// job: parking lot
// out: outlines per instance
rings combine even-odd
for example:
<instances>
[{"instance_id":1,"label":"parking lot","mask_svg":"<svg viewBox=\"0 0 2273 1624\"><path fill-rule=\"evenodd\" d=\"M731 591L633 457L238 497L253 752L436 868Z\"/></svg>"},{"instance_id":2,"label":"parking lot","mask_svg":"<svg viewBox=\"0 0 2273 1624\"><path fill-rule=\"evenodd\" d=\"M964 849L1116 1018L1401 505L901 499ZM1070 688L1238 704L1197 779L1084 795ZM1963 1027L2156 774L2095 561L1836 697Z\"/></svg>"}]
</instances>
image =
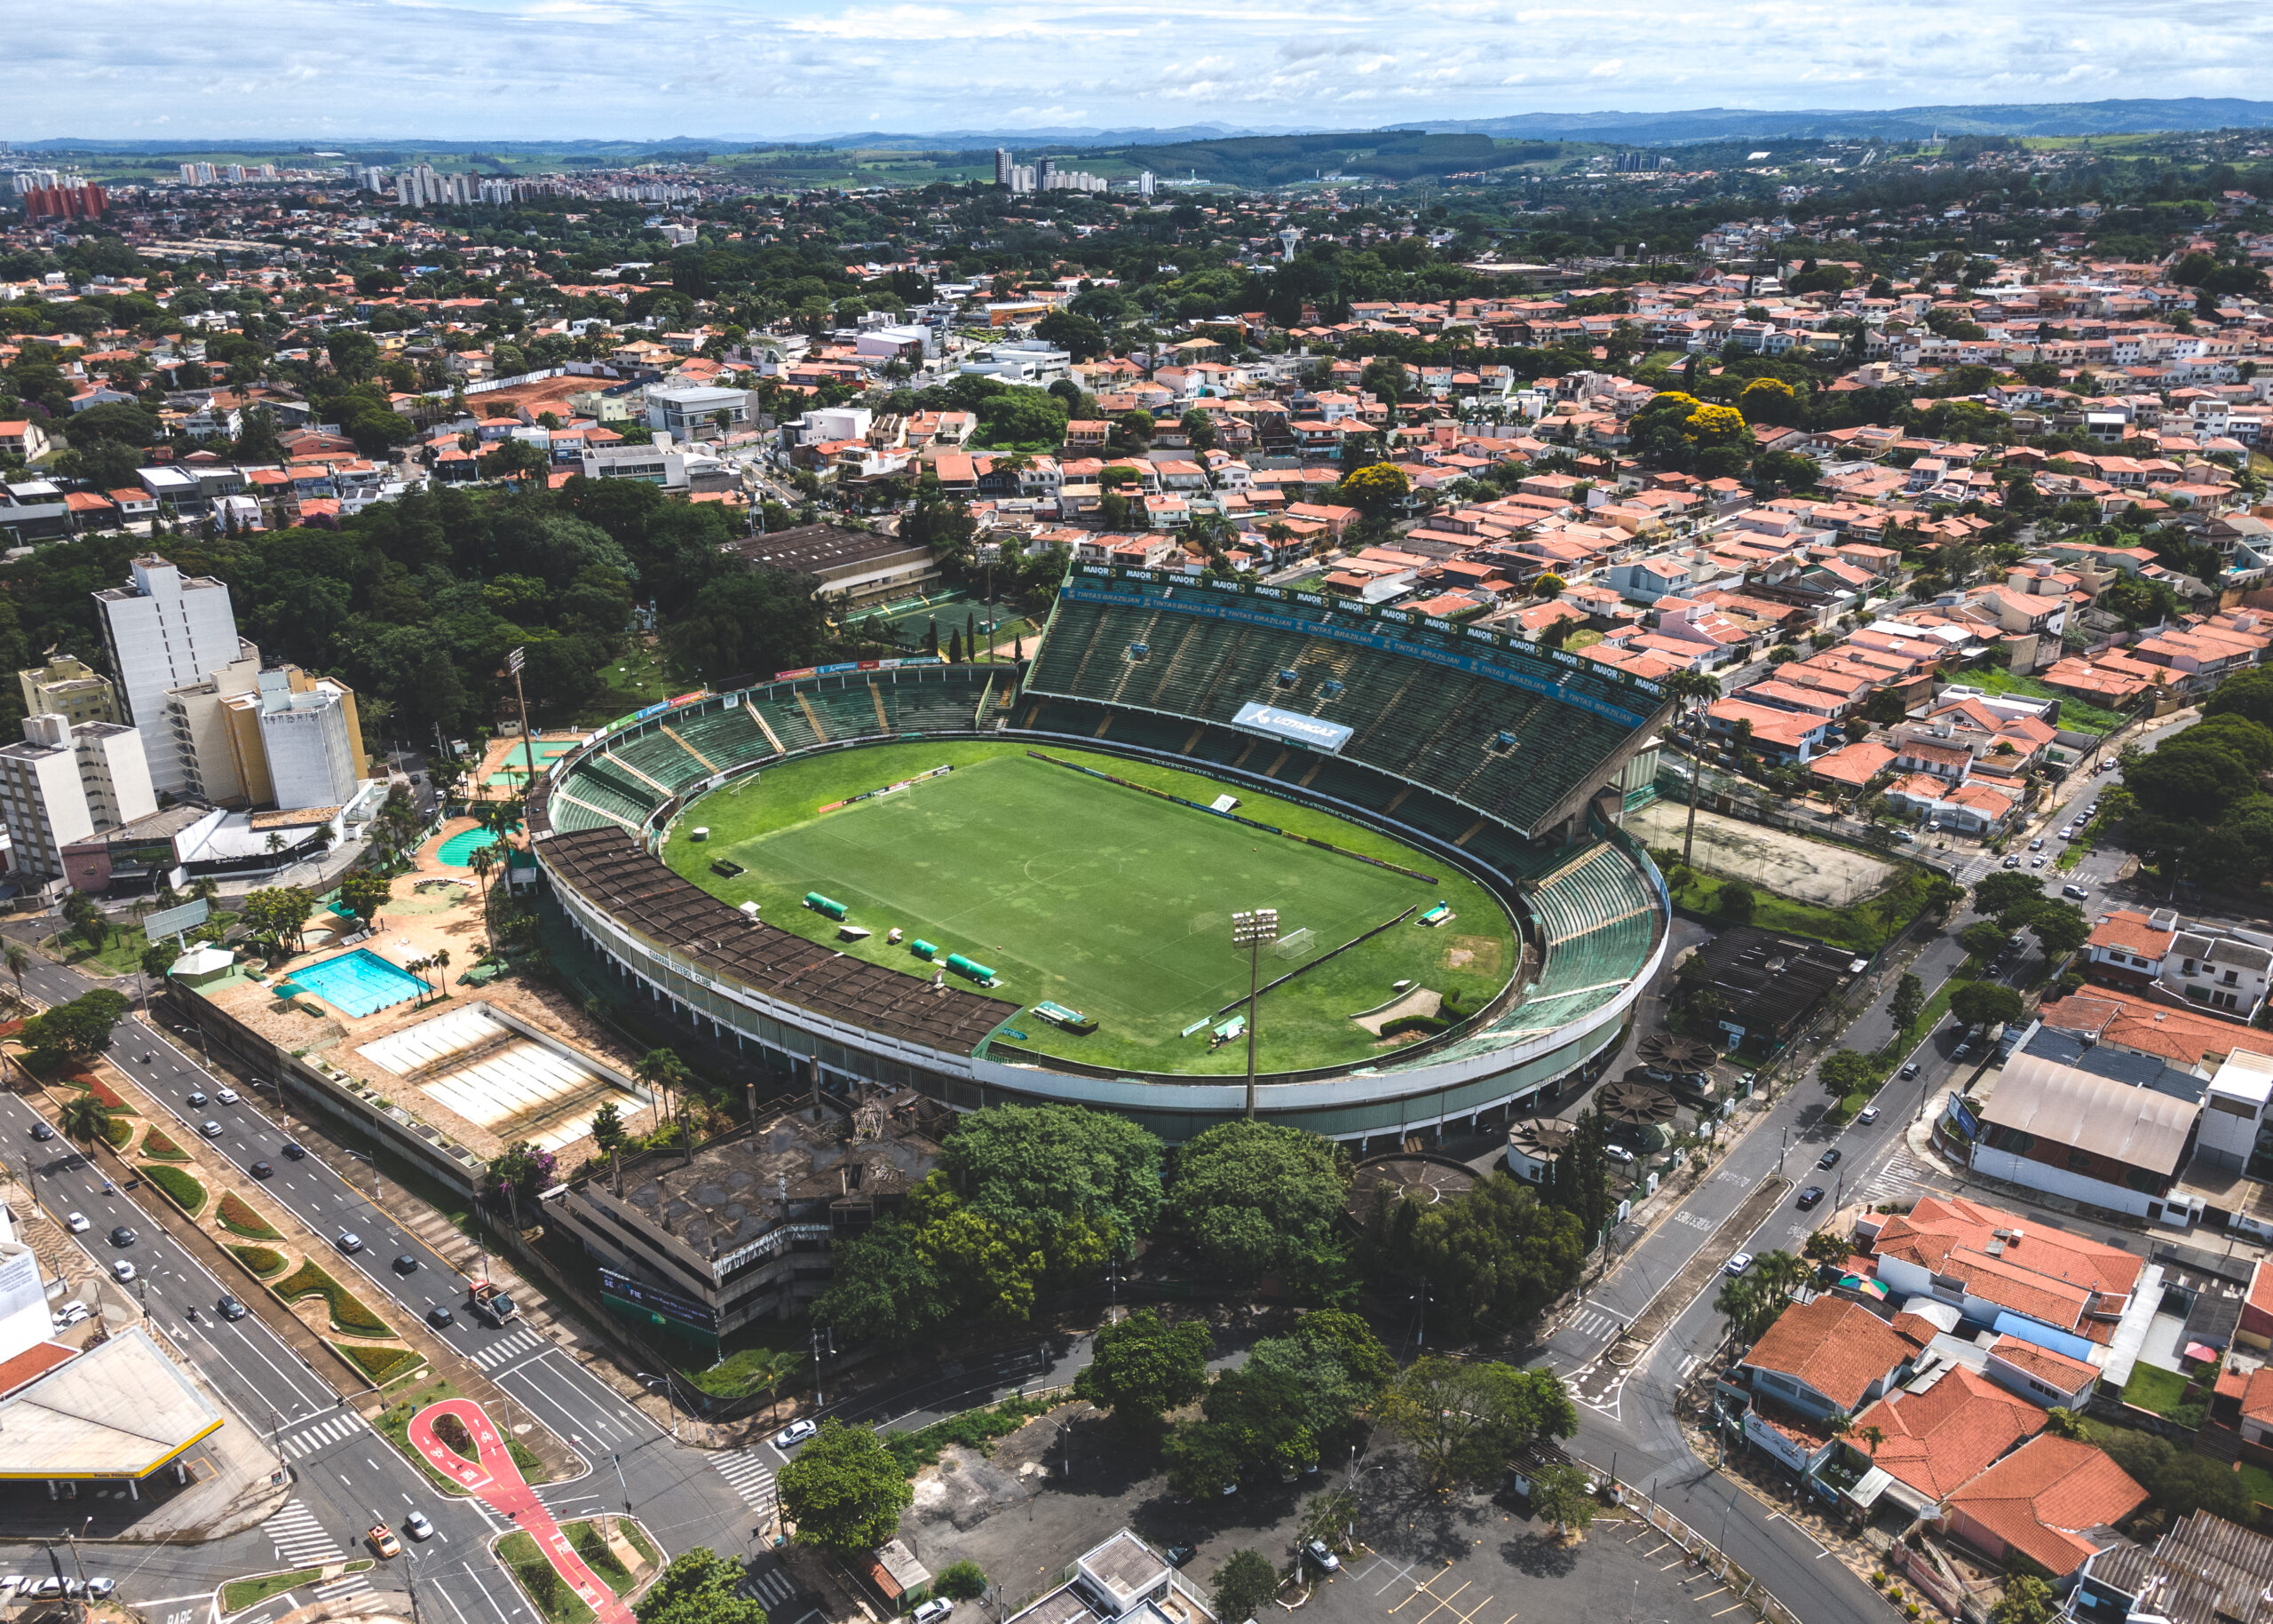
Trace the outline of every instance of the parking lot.
<instances>
[{"instance_id":1,"label":"parking lot","mask_svg":"<svg viewBox=\"0 0 2273 1624\"><path fill-rule=\"evenodd\" d=\"M1684 1624L1725 1617L1723 1624L1746 1624L1753 1612L1646 1525L1622 1519L1598 1521L1579 1545L1565 1545L1516 1505L1486 1502L1431 1526L1382 1530L1382 1548L1345 1562L1342 1573L1318 1587L1309 1608L1325 1624Z\"/></svg>"}]
</instances>

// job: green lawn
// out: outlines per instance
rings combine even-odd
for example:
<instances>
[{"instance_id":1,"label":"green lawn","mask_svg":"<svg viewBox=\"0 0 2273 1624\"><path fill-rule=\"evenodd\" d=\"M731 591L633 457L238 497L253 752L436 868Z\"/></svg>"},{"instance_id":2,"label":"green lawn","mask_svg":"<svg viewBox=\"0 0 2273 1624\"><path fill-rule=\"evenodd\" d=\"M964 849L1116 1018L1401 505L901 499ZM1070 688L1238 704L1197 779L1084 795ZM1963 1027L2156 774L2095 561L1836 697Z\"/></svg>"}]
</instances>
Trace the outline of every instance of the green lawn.
<instances>
[{"instance_id":1,"label":"green lawn","mask_svg":"<svg viewBox=\"0 0 2273 1624\"><path fill-rule=\"evenodd\" d=\"M1754 885L1755 908L1749 923L1767 931L1807 937L1865 955L1877 953L1893 931L1899 931L1914 917L1920 907L1915 892L1921 871L1910 870L1889 890L1850 908L1833 908L1782 897ZM1691 881L1671 893L1675 905L1698 915L1718 916L1723 880L1692 870Z\"/></svg>"},{"instance_id":2,"label":"green lawn","mask_svg":"<svg viewBox=\"0 0 2273 1624\"><path fill-rule=\"evenodd\" d=\"M1245 1046L1178 1034L1247 989L1247 963L1231 941L1230 912L1248 906L1276 906L1283 935L1307 927L1313 939L1298 957L1263 956L1263 979L1287 972L1408 908L1447 901L1458 917L1439 929L1401 923L1265 997L1258 1014L1259 1066L1268 1072L1361 1060L1387 1049L1348 1018L1387 1001L1400 978L1479 1000L1502 986L1515 962L1512 923L1487 891L1440 861L1326 813L1239 789L1241 814L1439 876L1434 885L1030 759L1019 745L946 741L874 747L793 764L709 796L683 816L666 851L674 868L730 901L757 900L768 923L927 979L934 966L885 939L892 926L994 969L1001 995L1028 1005L1051 999L1098 1020L1100 1030L1077 1037L1026 1013L1011 1020L1025 1046L1110 1066L1231 1073L1245 1067ZM1224 786L1192 774L1113 757L1052 752L1206 804ZM886 797L824 813L820 806L947 763L956 771ZM800 906L813 890L845 904L871 938L840 943L837 923ZM748 872L722 879L710 867L725 858ZM704 844L685 837L698 822L713 831Z\"/></svg>"},{"instance_id":3,"label":"green lawn","mask_svg":"<svg viewBox=\"0 0 2273 1624\"><path fill-rule=\"evenodd\" d=\"M622 658L599 671L599 688L577 707L572 720L576 726L597 727L684 690L673 685L657 653L635 640ZM547 717L548 723L558 719Z\"/></svg>"},{"instance_id":4,"label":"green lawn","mask_svg":"<svg viewBox=\"0 0 2273 1624\"><path fill-rule=\"evenodd\" d=\"M2133 1375L2121 1394L2123 1402L2165 1415L2185 1401L2186 1378L2179 1374L2142 1362L2134 1366Z\"/></svg>"}]
</instances>

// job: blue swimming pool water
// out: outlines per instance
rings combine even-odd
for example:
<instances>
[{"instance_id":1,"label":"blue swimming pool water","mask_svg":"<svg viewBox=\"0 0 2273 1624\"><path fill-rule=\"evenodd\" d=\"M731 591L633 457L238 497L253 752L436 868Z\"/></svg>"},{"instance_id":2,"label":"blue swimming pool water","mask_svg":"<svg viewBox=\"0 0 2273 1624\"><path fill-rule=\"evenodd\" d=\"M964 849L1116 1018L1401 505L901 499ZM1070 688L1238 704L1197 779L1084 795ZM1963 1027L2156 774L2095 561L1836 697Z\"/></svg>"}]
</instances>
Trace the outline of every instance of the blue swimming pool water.
<instances>
[{"instance_id":1,"label":"blue swimming pool water","mask_svg":"<svg viewBox=\"0 0 2273 1624\"><path fill-rule=\"evenodd\" d=\"M358 1018L412 999L425 989L422 981L368 949L359 948L349 954L294 970L292 977L302 987Z\"/></svg>"}]
</instances>

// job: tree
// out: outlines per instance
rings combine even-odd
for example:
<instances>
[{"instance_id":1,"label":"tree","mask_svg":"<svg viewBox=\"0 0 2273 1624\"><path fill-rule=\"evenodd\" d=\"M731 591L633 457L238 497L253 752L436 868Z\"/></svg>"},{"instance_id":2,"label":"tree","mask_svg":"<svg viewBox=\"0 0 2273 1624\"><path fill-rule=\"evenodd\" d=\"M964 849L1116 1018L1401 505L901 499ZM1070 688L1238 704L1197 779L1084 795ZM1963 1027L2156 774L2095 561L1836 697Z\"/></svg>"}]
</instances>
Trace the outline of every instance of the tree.
<instances>
[{"instance_id":1,"label":"tree","mask_svg":"<svg viewBox=\"0 0 2273 1624\"><path fill-rule=\"evenodd\" d=\"M1871 1058L1852 1050L1841 1048L1825 1057L1818 1066L1818 1075L1826 1090L1835 1096L1843 1096L1849 1092L1867 1088L1876 1081L1876 1067Z\"/></svg>"},{"instance_id":2,"label":"tree","mask_svg":"<svg viewBox=\"0 0 2273 1624\"><path fill-rule=\"evenodd\" d=\"M1182 1146L1176 1161L1176 1178L1167 1204L1168 1220L1184 1240L1210 1267L1235 1279L1251 1280L1287 1267L1329 1241L1343 1208L1346 1176L1340 1150L1327 1140L1288 1126L1256 1121L1236 1121L1211 1128Z\"/></svg>"},{"instance_id":3,"label":"tree","mask_svg":"<svg viewBox=\"0 0 2273 1624\"><path fill-rule=\"evenodd\" d=\"M1207 1382L1207 1360L1212 1340L1205 1325L1195 1321L1163 1322L1152 1309L1138 1309L1117 1324L1101 1327L1093 1336L1093 1361L1078 1374L1074 1386L1075 1395L1113 1413L1116 1422L1133 1433L1155 1428L1166 1412L1183 1406L1200 1396Z\"/></svg>"},{"instance_id":4,"label":"tree","mask_svg":"<svg viewBox=\"0 0 2273 1624\"><path fill-rule=\"evenodd\" d=\"M741 1589L747 1577L737 1561L717 1556L708 1547L697 1547L671 1559L663 1573L631 1608L638 1624L767 1624L762 1604Z\"/></svg>"},{"instance_id":5,"label":"tree","mask_svg":"<svg viewBox=\"0 0 2273 1624\"><path fill-rule=\"evenodd\" d=\"M1973 958L1984 961L1995 957L2012 939L2011 933L1994 919L1981 919L1968 925L1957 935L1959 942Z\"/></svg>"},{"instance_id":6,"label":"tree","mask_svg":"<svg viewBox=\"0 0 2273 1624\"><path fill-rule=\"evenodd\" d=\"M1889 1001L1889 1015L1897 1031L1906 1033L1915 1025L1922 1011L1926 1000L1921 980L1916 974L1905 972Z\"/></svg>"},{"instance_id":7,"label":"tree","mask_svg":"<svg viewBox=\"0 0 2273 1624\"><path fill-rule=\"evenodd\" d=\"M2058 1603L2047 1583L2033 1574L2023 1573L2008 1575L2002 1597L1990 1608L1988 1615L1991 1624L2049 1624L2058 1612Z\"/></svg>"},{"instance_id":8,"label":"tree","mask_svg":"<svg viewBox=\"0 0 2273 1624\"><path fill-rule=\"evenodd\" d=\"M620 1113L614 1100L603 1104L591 1119L590 1130L596 1146L610 1161L612 1185L617 1196L621 1198L620 1152L626 1137Z\"/></svg>"},{"instance_id":9,"label":"tree","mask_svg":"<svg viewBox=\"0 0 2273 1624\"><path fill-rule=\"evenodd\" d=\"M658 1126L676 1121L684 1130L683 1098L678 1097L690 1073L674 1050L666 1047L648 1050L635 1066L635 1075L660 1102L657 1107ZM688 1141L684 1147L688 1165L692 1162L691 1135L682 1135Z\"/></svg>"},{"instance_id":10,"label":"tree","mask_svg":"<svg viewBox=\"0 0 2273 1624\"><path fill-rule=\"evenodd\" d=\"M74 1094L64 1102L59 1113L59 1125L65 1136L75 1142L91 1146L97 1140L107 1138L113 1119L109 1110L89 1090Z\"/></svg>"},{"instance_id":11,"label":"tree","mask_svg":"<svg viewBox=\"0 0 2273 1624\"><path fill-rule=\"evenodd\" d=\"M1215 448L1217 442L1217 435L1213 417L1203 409L1196 408L1185 411L1178 424L1186 437L1190 448L1196 453L1203 453Z\"/></svg>"},{"instance_id":12,"label":"tree","mask_svg":"<svg viewBox=\"0 0 2273 1624\"><path fill-rule=\"evenodd\" d=\"M114 1026L126 1014L130 1002L122 994L100 987L65 1004L55 1006L25 1022L19 1037L31 1055L44 1066L52 1067L67 1060L83 1062L92 1058L108 1045Z\"/></svg>"},{"instance_id":13,"label":"tree","mask_svg":"<svg viewBox=\"0 0 2273 1624\"><path fill-rule=\"evenodd\" d=\"M1725 1281L1716 1295L1715 1308L1729 1319L1738 1340L1747 1344L1756 1342L1788 1305L1800 1288L1812 1277L1812 1271L1803 1259L1778 1249L1762 1256L1747 1273Z\"/></svg>"},{"instance_id":14,"label":"tree","mask_svg":"<svg viewBox=\"0 0 2273 1624\"><path fill-rule=\"evenodd\" d=\"M2075 1411L2063 1406L2054 1406L2048 1411L2047 1430L2055 1436L2073 1440L2085 1440L2088 1435L2082 1416Z\"/></svg>"},{"instance_id":15,"label":"tree","mask_svg":"<svg viewBox=\"0 0 2273 1624\"><path fill-rule=\"evenodd\" d=\"M848 1426L831 1417L778 1476L778 1494L784 1515L797 1525L797 1538L836 1555L849 1557L867 1552L894 1536L900 1513L912 1502L912 1491L897 1459L867 1426Z\"/></svg>"},{"instance_id":16,"label":"tree","mask_svg":"<svg viewBox=\"0 0 2273 1624\"><path fill-rule=\"evenodd\" d=\"M1430 1287L1430 1324L1462 1339L1479 1323L1504 1331L1524 1324L1580 1281L1588 1248L1588 1233L1577 1214L1541 1199L1540 1192L1502 1171L1494 1171L1461 1196L1422 1206L1376 1185L1373 1204L1363 1216L1361 1251L1366 1270L1384 1299L1403 1295L1408 1281L1425 1276Z\"/></svg>"},{"instance_id":17,"label":"tree","mask_svg":"<svg viewBox=\"0 0 2273 1624\"><path fill-rule=\"evenodd\" d=\"M2024 1005L2017 989L1997 983L1982 981L1970 983L1958 989L1952 998L1950 1007L1953 1016L1967 1026L1984 1029L1993 1024L2008 1024L2020 1020Z\"/></svg>"},{"instance_id":18,"label":"tree","mask_svg":"<svg viewBox=\"0 0 2273 1624\"><path fill-rule=\"evenodd\" d=\"M1723 883L1720 891L1716 908L1720 916L1736 923L1748 923L1754 915L1757 905L1757 895L1753 887L1743 881L1730 880Z\"/></svg>"},{"instance_id":19,"label":"tree","mask_svg":"<svg viewBox=\"0 0 2273 1624\"><path fill-rule=\"evenodd\" d=\"M2048 960L2055 963L2078 948L2090 937L2095 926L2080 908L2069 902L2047 902L2031 914L2027 926L2037 938Z\"/></svg>"},{"instance_id":20,"label":"tree","mask_svg":"<svg viewBox=\"0 0 2273 1624\"><path fill-rule=\"evenodd\" d=\"M371 869L360 867L350 871L342 880L339 888L340 900L368 926L391 898L392 880L386 875Z\"/></svg>"},{"instance_id":21,"label":"tree","mask_svg":"<svg viewBox=\"0 0 2273 1624\"><path fill-rule=\"evenodd\" d=\"M34 961L30 953L21 943L11 941L0 954L0 963L4 963L16 986L18 1002L24 1002L23 986L24 975Z\"/></svg>"},{"instance_id":22,"label":"tree","mask_svg":"<svg viewBox=\"0 0 2273 1624\"><path fill-rule=\"evenodd\" d=\"M297 952L303 947L305 922L313 915L317 901L312 891L297 887L272 887L249 892L239 908L241 921L254 938Z\"/></svg>"},{"instance_id":23,"label":"tree","mask_svg":"<svg viewBox=\"0 0 2273 1624\"><path fill-rule=\"evenodd\" d=\"M1585 1471L1572 1465L1553 1464L1540 1466L1532 1472L1530 1501L1534 1513L1561 1531L1581 1534L1594 1519L1600 1504Z\"/></svg>"},{"instance_id":24,"label":"tree","mask_svg":"<svg viewBox=\"0 0 2273 1624\"><path fill-rule=\"evenodd\" d=\"M1411 1447L1432 1485L1442 1490L1459 1481L1495 1481L1509 1455L1536 1437L1568 1438L1577 1430L1576 1412L1557 1374L1546 1369L1520 1369L1501 1363L1470 1364L1430 1355L1406 1369L1376 1403L1376 1418Z\"/></svg>"},{"instance_id":25,"label":"tree","mask_svg":"<svg viewBox=\"0 0 2273 1624\"><path fill-rule=\"evenodd\" d=\"M1259 1616L1278 1591L1280 1578L1268 1557L1248 1547L1233 1551L1215 1573L1211 1586L1211 1604L1215 1617L1224 1624L1236 1624Z\"/></svg>"},{"instance_id":26,"label":"tree","mask_svg":"<svg viewBox=\"0 0 2273 1624\"><path fill-rule=\"evenodd\" d=\"M1411 493L1411 479L1403 469L1387 462L1377 462L1353 471L1341 482L1340 494L1353 505L1370 514L1382 513L1406 499Z\"/></svg>"},{"instance_id":27,"label":"tree","mask_svg":"<svg viewBox=\"0 0 2273 1624\"><path fill-rule=\"evenodd\" d=\"M163 979L178 956L178 950L173 945L162 941L147 945L139 958L139 966L143 974L153 981Z\"/></svg>"},{"instance_id":28,"label":"tree","mask_svg":"<svg viewBox=\"0 0 2273 1624\"><path fill-rule=\"evenodd\" d=\"M2044 879L2024 870L2000 870L1985 876L1973 886L1972 898L1976 911L1987 915L2000 916L2017 909L2029 907L2044 901Z\"/></svg>"}]
</instances>

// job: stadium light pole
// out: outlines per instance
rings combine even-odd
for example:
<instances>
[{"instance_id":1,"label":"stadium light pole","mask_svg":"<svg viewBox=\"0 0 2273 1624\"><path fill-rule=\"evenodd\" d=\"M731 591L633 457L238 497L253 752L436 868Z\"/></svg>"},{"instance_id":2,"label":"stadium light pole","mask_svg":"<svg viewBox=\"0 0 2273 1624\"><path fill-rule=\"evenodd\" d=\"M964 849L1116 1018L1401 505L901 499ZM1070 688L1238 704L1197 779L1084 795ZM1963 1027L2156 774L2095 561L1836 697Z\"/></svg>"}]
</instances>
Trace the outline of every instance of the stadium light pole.
<instances>
[{"instance_id":1,"label":"stadium light pole","mask_svg":"<svg viewBox=\"0 0 2273 1624\"><path fill-rule=\"evenodd\" d=\"M1247 1015L1247 1054L1245 1117L1252 1121L1255 1113L1255 1018L1260 945L1276 939L1279 916L1276 908L1262 908L1232 914L1234 944L1248 947L1250 958L1250 988Z\"/></svg>"}]
</instances>

